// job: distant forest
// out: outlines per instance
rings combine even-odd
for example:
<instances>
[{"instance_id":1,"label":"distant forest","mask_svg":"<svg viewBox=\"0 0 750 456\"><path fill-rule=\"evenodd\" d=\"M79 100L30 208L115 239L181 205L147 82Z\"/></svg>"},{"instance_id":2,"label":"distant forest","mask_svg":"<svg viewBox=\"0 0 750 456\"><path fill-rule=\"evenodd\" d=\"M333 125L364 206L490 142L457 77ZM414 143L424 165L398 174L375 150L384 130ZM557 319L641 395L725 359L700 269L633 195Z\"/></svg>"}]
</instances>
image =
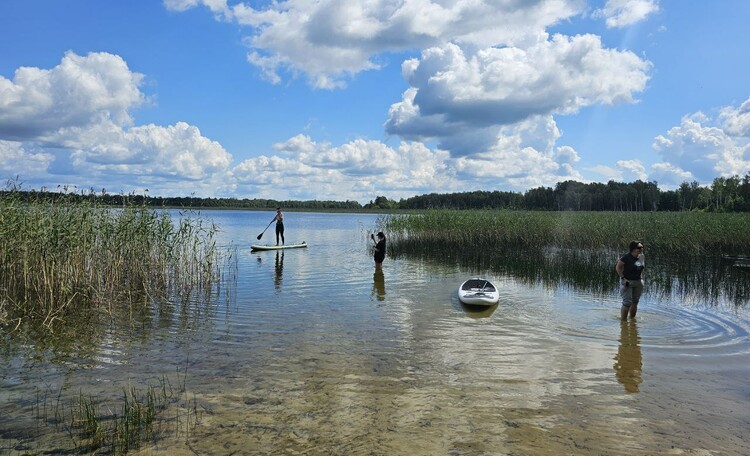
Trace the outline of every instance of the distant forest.
<instances>
[{"instance_id":1,"label":"distant forest","mask_svg":"<svg viewBox=\"0 0 750 456\"><path fill-rule=\"evenodd\" d=\"M656 182L644 182L640 180L630 183L582 183L575 181L563 181L553 187L538 187L522 193L498 191L478 191L442 194L434 193L416 196L398 201L380 195L365 205L355 201L321 201L315 200L299 201L293 200L181 197L156 197L134 194L111 194L94 190L53 192L42 190L23 191L16 189L3 190L0 194L16 193L24 199L35 198L55 201L62 198L95 201L101 204L119 206L128 203L155 207L249 209L269 209L280 207L287 209L313 210L324 209L335 210L454 209L500 209L556 211L695 211L718 212L750 212L750 172L743 177L716 178L710 186L702 186L696 181L682 183L677 189L664 191L659 189Z\"/></svg>"}]
</instances>

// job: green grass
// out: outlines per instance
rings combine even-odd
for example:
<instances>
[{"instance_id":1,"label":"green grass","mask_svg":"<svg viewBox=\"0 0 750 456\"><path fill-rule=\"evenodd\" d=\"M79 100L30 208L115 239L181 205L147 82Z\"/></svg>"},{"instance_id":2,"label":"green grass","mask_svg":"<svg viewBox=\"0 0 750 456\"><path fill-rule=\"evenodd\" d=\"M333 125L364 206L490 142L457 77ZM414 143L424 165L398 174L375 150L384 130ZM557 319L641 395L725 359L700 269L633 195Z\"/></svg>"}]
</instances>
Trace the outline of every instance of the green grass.
<instances>
[{"instance_id":1,"label":"green grass","mask_svg":"<svg viewBox=\"0 0 750 456\"><path fill-rule=\"evenodd\" d=\"M218 268L219 253L215 240L216 227L189 213L181 215L180 220L173 220L169 212L154 210L143 205L126 205L117 209L86 202L33 200L24 201L14 191L0 195L0 322L17 327L25 322L39 323L50 329L81 313L104 312L111 314L119 310L132 311L134 306L147 306L156 301L188 297L211 288L220 276Z\"/></svg>"},{"instance_id":2,"label":"green grass","mask_svg":"<svg viewBox=\"0 0 750 456\"><path fill-rule=\"evenodd\" d=\"M716 254L750 253L750 214L732 213L670 212L549 212L488 210L476 211L430 210L421 213L384 216L380 223L387 231L391 249L413 251L422 248L436 248L483 249L560 247L592 250L603 249L626 250L630 241L639 240L645 243L647 251L658 251L674 253L697 252Z\"/></svg>"}]
</instances>

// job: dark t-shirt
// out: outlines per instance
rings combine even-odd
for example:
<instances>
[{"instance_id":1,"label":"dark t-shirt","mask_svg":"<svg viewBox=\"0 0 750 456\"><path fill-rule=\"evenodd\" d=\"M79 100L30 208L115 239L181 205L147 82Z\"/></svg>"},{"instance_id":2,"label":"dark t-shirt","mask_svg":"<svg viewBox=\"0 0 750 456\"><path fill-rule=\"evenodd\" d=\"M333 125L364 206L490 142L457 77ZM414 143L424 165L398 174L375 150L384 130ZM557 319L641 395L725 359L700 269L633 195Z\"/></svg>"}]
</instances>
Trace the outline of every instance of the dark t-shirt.
<instances>
[{"instance_id":1,"label":"dark t-shirt","mask_svg":"<svg viewBox=\"0 0 750 456\"><path fill-rule=\"evenodd\" d=\"M374 254L374 260L378 262L382 262L383 261L385 257L386 247L386 240L382 239L377 242L376 247L375 245L376 250Z\"/></svg>"},{"instance_id":2,"label":"dark t-shirt","mask_svg":"<svg viewBox=\"0 0 750 456\"><path fill-rule=\"evenodd\" d=\"M630 280L637 280L641 278L641 274L645 266L645 259L644 255L641 255L637 258L633 257L630 253L627 253L619 259L624 263L623 275L625 279Z\"/></svg>"}]
</instances>

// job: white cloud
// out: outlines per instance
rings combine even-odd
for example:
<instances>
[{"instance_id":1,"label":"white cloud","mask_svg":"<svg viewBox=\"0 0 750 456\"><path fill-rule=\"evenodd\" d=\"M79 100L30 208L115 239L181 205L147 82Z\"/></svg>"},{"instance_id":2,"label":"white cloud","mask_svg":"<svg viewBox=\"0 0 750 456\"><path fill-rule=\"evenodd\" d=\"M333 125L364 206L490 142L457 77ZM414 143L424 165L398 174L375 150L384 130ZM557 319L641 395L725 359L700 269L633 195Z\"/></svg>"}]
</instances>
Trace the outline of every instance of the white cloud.
<instances>
[{"instance_id":1,"label":"white cloud","mask_svg":"<svg viewBox=\"0 0 750 456\"><path fill-rule=\"evenodd\" d=\"M740 108L728 107L723 108L720 113L720 121L723 128L729 135L745 137L750 137L750 97L738 107Z\"/></svg>"},{"instance_id":2,"label":"white cloud","mask_svg":"<svg viewBox=\"0 0 750 456\"><path fill-rule=\"evenodd\" d=\"M375 195L384 195L396 199L433 192L453 192L489 189L524 191L529 188L544 185L548 186L564 180L582 180L581 176L573 167L580 160L577 152L570 146L555 146L560 134L552 116L539 116L502 129L486 152L453 158L446 150L428 148L424 143L403 141L395 148L378 141L358 139L339 146L316 142L307 135L298 135L276 145L276 155L256 157L245 161L236 166L231 173L241 191L268 198L325 199L368 201Z\"/></svg>"},{"instance_id":3,"label":"white cloud","mask_svg":"<svg viewBox=\"0 0 750 456\"><path fill-rule=\"evenodd\" d=\"M511 126L502 127L498 133L494 143L485 151L455 158L450 163L454 168L458 179L469 181L478 188L501 188L510 190L523 191L533 187L553 185L558 182L572 179L581 181L581 176L572 166L580 160L577 152L570 146L554 146L561 135L552 116L540 116L523 121Z\"/></svg>"},{"instance_id":4,"label":"white cloud","mask_svg":"<svg viewBox=\"0 0 750 456\"><path fill-rule=\"evenodd\" d=\"M107 128L93 129L78 135L83 141L70 139L67 143L72 150L71 160L77 172L88 174L98 174L103 173L135 175L148 175L191 180L207 179L211 174L224 172L230 165L231 157L220 144L201 135L197 127L191 126L182 121L170 126L145 125L123 130L111 125Z\"/></svg>"},{"instance_id":5,"label":"white cloud","mask_svg":"<svg viewBox=\"0 0 750 456\"><path fill-rule=\"evenodd\" d=\"M204 5L212 11L217 19L228 20L232 18L232 14L231 10L227 4L227 0L163 0L164 5L168 10L178 12L183 12L195 7L202 5Z\"/></svg>"},{"instance_id":6,"label":"white cloud","mask_svg":"<svg viewBox=\"0 0 750 456\"><path fill-rule=\"evenodd\" d=\"M744 175L750 171L750 145L747 136L737 136L736 133L745 133L740 126L742 122L733 122L742 117L742 109L726 108L722 110L721 119L725 121L726 129L712 125L713 121L701 112L683 118L680 125L672 128L664 135L656 136L653 148L661 155L665 162L662 166L685 173L689 173L702 183L710 183L717 175L727 177L735 175ZM733 112L741 115L728 115Z\"/></svg>"},{"instance_id":7,"label":"white cloud","mask_svg":"<svg viewBox=\"0 0 750 456\"><path fill-rule=\"evenodd\" d=\"M227 7L225 0L165 0L166 7L176 12L205 4L219 19L235 19L239 24L252 28L252 33L245 41L249 48L248 61L259 67L264 77L274 83L281 82L281 72L307 75L314 88L342 88L346 78L362 71L377 69L382 65L375 57L391 52L410 51L452 42L467 48L501 45L515 46L529 41L536 41L546 28L583 12L585 5L584 0L540 0L532 2L454 0L450 1L424 0L406 0L395 2L391 0L289 0L278 2L266 2L260 6L246 2Z\"/></svg>"},{"instance_id":8,"label":"white cloud","mask_svg":"<svg viewBox=\"0 0 750 456\"><path fill-rule=\"evenodd\" d=\"M628 182L637 180L648 181L648 176L645 165L639 160L621 160L616 163L617 167L622 170L622 174L626 182Z\"/></svg>"},{"instance_id":9,"label":"white cloud","mask_svg":"<svg viewBox=\"0 0 750 456\"><path fill-rule=\"evenodd\" d=\"M42 140L64 128L85 127L109 120L119 125L129 125L132 121L129 110L145 102L147 98L139 91L142 75L131 72L122 57L106 53L92 53L82 57L68 51L59 65L50 70L28 67L17 69L13 82L0 76L0 139L13 140Z\"/></svg>"},{"instance_id":10,"label":"white cloud","mask_svg":"<svg viewBox=\"0 0 750 456\"><path fill-rule=\"evenodd\" d=\"M403 95L402 101L391 106L386 126L387 132L414 139L440 139L454 154L463 155L478 151L492 143L499 127L539 115L576 113L581 108L595 104L612 104L620 102L634 102L634 94L645 89L650 64L630 52L604 49L599 38L592 35L569 37L555 35L526 48L491 48L479 50L476 54L468 54L454 44L424 50L420 59L407 60L403 65L404 76L411 86ZM465 146L460 144L463 137L471 139Z\"/></svg>"},{"instance_id":11,"label":"white cloud","mask_svg":"<svg viewBox=\"0 0 750 456\"><path fill-rule=\"evenodd\" d=\"M1 177L7 179L14 179L18 177L25 180L33 179L45 176L48 168L54 157L51 153L46 152L43 150L34 150L27 148L22 142L0 140L0 167Z\"/></svg>"},{"instance_id":12,"label":"white cloud","mask_svg":"<svg viewBox=\"0 0 750 456\"><path fill-rule=\"evenodd\" d=\"M608 0L603 8L595 11L595 17L604 18L607 26L611 28L622 28L632 25L645 19L649 16L659 11L659 4L658 0Z\"/></svg>"},{"instance_id":13,"label":"white cloud","mask_svg":"<svg viewBox=\"0 0 750 456\"><path fill-rule=\"evenodd\" d=\"M623 182L632 182L637 180L646 181L652 180L654 176L650 176L643 161L637 160L620 160L616 162L615 166L599 165L588 167L584 170L603 177L597 180Z\"/></svg>"},{"instance_id":14,"label":"white cloud","mask_svg":"<svg viewBox=\"0 0 750 456\"><path fill-rule=\"evenodd\" d=\"M694 180L693 174L668 163L657 163L651 166L651 180L658 182L660 188L665 189L673 189L679 187L682 183Z\"/></svg>"},{"instance_id":15,"label":"white cloud","mask_svg":"<svg viewBox=\"0 0 750 456\"><path fill-rule=\"evenodd\" d=\"M190 192L204 189L208 195L225 186L226 175L232 156L218 143L202 136L198 128L182 122L169 126L148 125L134 126L130 111L148 100L139 88L143 75L131 72L122 57L106 53L91 53L84 57L68 51L59 65L49 70L25 67L17 70L13 81L0 77L0 170L6 178L20 174L23 180L48 173L81 187L102 186L118 191L138 183L149 184L152 190L174 194L177 189Z\"/></svg>"},{"instance_id":16,"label":"white cloud","mask_svg":"<svg viewBox=\"0 0 750 456\"><path fill-rule=\"evenodd\" d=\"M603 178L595 180L608 181L612 180L620 182L624 181L623 180L623 174L622 170L611 166L605 165L595 165L585 168L584 171L590 172Z\"/></svg>"},{"instance_id":17,"label":"white cloud","mask_svg":"<svg viewBox=\"0 0 750 456\"><path fill-rule=\"evenodd\" d=\"M402 142L396 149L377 141L355 140L337 147L324 143L317 143L306 135L298 135L275 146L280 155L258 157L243 161L232 170L232 174L240 187L262 197L274 198L325 199L368 201L376 194L385 194L392 198L408 197L437 188L451 188L450 170L446 162L449 158L447 152L429 149L421 143Z\"/></svg>"}]
</instances>

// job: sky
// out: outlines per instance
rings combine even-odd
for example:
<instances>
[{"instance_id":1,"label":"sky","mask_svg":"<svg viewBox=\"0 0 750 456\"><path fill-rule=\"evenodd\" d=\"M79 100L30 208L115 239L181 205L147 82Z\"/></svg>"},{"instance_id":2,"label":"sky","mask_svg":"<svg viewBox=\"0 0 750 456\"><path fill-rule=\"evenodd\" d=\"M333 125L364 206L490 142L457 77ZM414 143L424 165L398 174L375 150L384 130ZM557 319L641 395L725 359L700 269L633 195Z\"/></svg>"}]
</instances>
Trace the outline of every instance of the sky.
<instances>
[{"instance_id":1,"label":"sky","mask_svg":"<svg viewBox=\"0 0 750 456\"><path fill-rule=\"evenodd\" d=\"M716 178L750 174L750 47L746 45L750 1L744 0L331 0L1 0L0 5L0 186L10 181L21 188L178 196L354 201L364 204L381 195L393 200L424 194L483 190L520 192L561 182L652 181L667 191L692 180L708 186Z\"/></svg>"}]
</instances>

